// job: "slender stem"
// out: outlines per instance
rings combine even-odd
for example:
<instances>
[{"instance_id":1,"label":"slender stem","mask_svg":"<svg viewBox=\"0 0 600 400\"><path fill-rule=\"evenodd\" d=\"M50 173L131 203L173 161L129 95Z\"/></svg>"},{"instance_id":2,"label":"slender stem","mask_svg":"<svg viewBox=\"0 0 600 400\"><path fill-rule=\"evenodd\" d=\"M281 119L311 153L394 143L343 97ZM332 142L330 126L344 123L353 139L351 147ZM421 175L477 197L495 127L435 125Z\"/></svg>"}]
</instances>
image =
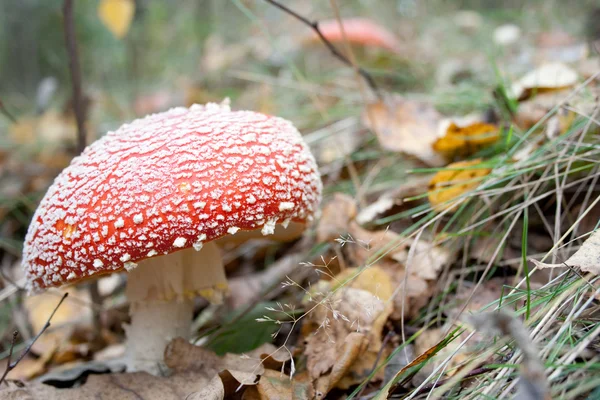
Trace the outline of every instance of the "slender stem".
<instances>
[{"instance_id":1,"label":"slender stem","mask_svg":"<svg viewBox=\"0 0 600 400\"><path fill-rule=\"evenodd\" d=\"M73 92L73 108L75 113L77 128L77 151L79 155L84 149L86 145L85 110L82 93L81 74L73 15L73 0L65 0L63 5L64 31L66 45L69 58L69 67L71 76L71 80Z\"/></svg>"}]
</instances>

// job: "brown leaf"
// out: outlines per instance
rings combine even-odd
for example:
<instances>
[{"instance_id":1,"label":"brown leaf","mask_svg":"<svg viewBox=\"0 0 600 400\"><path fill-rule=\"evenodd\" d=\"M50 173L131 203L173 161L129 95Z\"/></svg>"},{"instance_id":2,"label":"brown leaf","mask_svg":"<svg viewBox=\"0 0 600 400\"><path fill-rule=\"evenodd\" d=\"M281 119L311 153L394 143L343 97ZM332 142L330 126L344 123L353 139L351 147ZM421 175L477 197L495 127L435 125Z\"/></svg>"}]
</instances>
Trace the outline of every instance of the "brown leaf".
<instances>
[{"instance_id":1,"label":"brown leaf","mask_svg":"<svg viewBox=\"0 0 600 400\"><path fill-rule=\"evenodd\" d=\"M410 317L416 315L421 307L425 305L433 292L438 274L445 262L449 262L453 256L444 249L439 249L424 238L416 244L419 250L414 254L408 277L405 263L408 258L408 252L413 241L404 239L396 233L390 230L369 231L362 228L355 223L350 224L351 241L346 247L357 265L364 265L370 263L375 255L382 255L372 267L376 266L384 270L391 279L392 287L404 287L405 291L399 292L393 299L394 308L392 315L393 320L401 318L404 311L404 317ZM424 254L425 251L431 251L434 257Z\"/></svg>"},{"instance_id":2,"label":"brown leaf","mask_svg":"<svg viewBox=\"0 0 600 400\"><path fill-rule=\"evenodd\" d=\"M523 129L528 129L532 127L557 105L561 103L566 97L569 91L552 91L547 93L541 93L536 96L524 101L520 104L517 112L515 118L516 123ZM555 116L559 119L560 127L560 133L564 133L570 125L575 115L572 111L561 108ZM575 107L580 108L579 103Z\"/></svg>"},{"instance_id":3,"label":"brown leaf","mask_svg":"<svg viewBox=\"0 0 600 400\"><path fill-rule=\"evenodd\" d=\"M563 263L557 264L549 264L540 262L536 260L530 260L539 268L553 268L569 266L570 267L579 267L584 272L589 272L600 276L600 230L596 231L588 238L585 241L578 251L576 252Z\"/></svg>"},{"instance_id":4,"label":"brown leaf","mask_svg":"<svg viewBox=\"0 0 600 400\"><path fill-rule=\"evenodd\" d=\"M443 266L449 264L452 259L452 253L447 248L439 246L425 240L420 240L415 243L410 239L402 249L393 253L391 258L405 265L409 260L409 254L411 247L413 252L410 267L410 273L415 276L427 280L433 280L437 279Z\"/></svg>"},{"instance_id":5,"label":"brown leaf","mask_svg":"<svg viewBox=\"0 0 600 400\"><path fill-rule=\"evenodd\" d=\"M48 353L59 354L65 357L54 361L59 363L74 360L65 354L73 352L72 344L68 342L78 326L90 325L92 320L91 300L87 291L71 288L67 290L53 290L38 295L24 298L24 306L27 311L32 329L36 332L40 331L46 322L48 317L54 310L58 300L64 292L69 292L69 296L57 310L53 318L51 327L36 341L32 348L33 353L44 354Z\"/></svg>"},{"instance_id":6,"label":"brown leaf","mask_svg":"<svg viewBox=\"0 0 600 400\"><path fill-rule=\"evenodd\" d=\"M165 362L174 371L169 377L153 376L146 373L135 373L91 375L83 386L70 389L59 389L39 383L25 383L17 381L10 381L9 386L0 388L0 399L43 398L47 400L63 399L70 400L97 398L132 400L144 399L149 400L163 400L187 398L200 400L207 399L221 400L227 394L236 392L241 385L254 385L257 377L265 371L261 362L265 354L272 354L278 360L285 358L276 354L274 346L263 346L244 356L228 354L220 358L210 351L193 345L183 339L179 338L172 341L165 352Z\"/></svg>"},{"instance_id":7,"label":"brown leaf","mask_svg":"<svg viewBox=\"0 0 600 400\"><path fill-rule=\"evenodd\" d=\"M428 190L428 185L430 177L425 175L414 178L409 178L409 180L402 182L398 182L399 186L393 189L380 194L377 200L361 210L358 214L355 219L360 225L364 225L374 221L377 218L387 215L398 208L413 207L419 205L419 201L405 201L406 198L423 194Z\"/></svg>"},{"instance_id":8,"label":"brown leaf","mask_svg":"<svg viewBox=\"0 0 600 400\"><path fill-rule=\"evenodd\" d=\"M438 126L441 116L431 104L422 101L410 100L396 96L386 101L382 101L368 105L362 116L363 123L376 134L382 147L386 150L405 153L416 157L426 164L432 166L441 166L445 164L444 158L433 150L432 146L438 138Z\"/></svg>"},{"instance_id":9,"label":"brown leaf","mask_svg":"<svg viewBox=\"0 0 600 400\"><path fill-rule=\"evenodd\" d=\"M315 388L318 398L320 394L326 395L332 389L339 386L338 383L349 371L356 361L359 361L368 345L368 339L364 334L357 332L350 332L343 340L342 345L338 347L335 362L331 368L330 373L316 377ZM346 388L361 381L361 378L356 382L351 381L340 388Z\"/></svg>"},{"instance_id":10,"label":"brown leaf","mask_svg":"<svg viewBox=\"0 0 600 400\"><path fill-rule=\"evenodd\" d=\"M225 395L225 388L221 376L215 375L208 384L198 391L193 393L186 397L186 399L191 400L219 400L224 399Z\"/></svg>"},{"instance_id":11,"label":"brown leaf","mask_svg":"<svg viewBox=\"0 0 600 400\"><path fill-rule=\"evenodd\" d=\"M176 338L169 344L165 350L165 364L176 372L193 371L202 371L203 374L211 377L227 369L240 384L251 385L255 383L257 376L264 372L264 367L260 356L265 351L262 347L249 353L245 356L230 354L220 357L211 351L201 347L192 345L183 338Z\"/></svg>"},{"instance_id":12,"label":"brown leaf","mask_svg":"<svg viewBox=\"0 0 600 400\"><path fill-rule=\"evenodd\" d=\"M350 222L356 215L356 202L351 196L341 193L335 193L332 198L322 209L322 214L317 227L317 242L326 242L334 240L347 233L349 229L348 227Z\"/></svg>"},{"instance_id":13,"label":"brown leaf","mask_svg":"<svg viewBox=\"0 0 600 400\"><path fill-rule=\"evenodd\" d=\"M292 378L278 371L272 370L266 370L255 387L248 388L244 394L243 399L246 400L287 400L291 399L298 400L308 400L314 398L310 394L310 386L307 381L307 376L296 375Z\"/></svg>"},{"instance_id":14,"label":"brown leaf","mask_svg":"<svg viewBox=\"0 0 600 400\"><path fill-rule=\"evenodd\" d=\"M42 148L43 152L49 150L48 146L52 149L65 145L72 145L76 143L77 137L77 128L74 116L67 116L55 110L49 110L38 117L22 117L17 123L12 125L9 130L12 140L16 143L26 145L43 144L47 148ZM90 125L87 130L90 131Z\"/></svg>"},{"instance_id":15,"label":"brown leaf","mask_svg":"<svg viewBox=\"0 0 600 400\"><path fill-rule=\"evenodd\" d=\"M354 268L345 270L331 281L322 281L314 287L315 294L308 301L317 301L317 305L309 315L309 321L304 328L304 332L307 336L306 345L307 369L316 392L324 395L334 387L347 388L364 380L371 371L382 345L381 335L385 323L392 310L390 299L393 291L389 277L384 271L374 265L357 274L359 269ZM319 301L314 299L334 291L330 296ZM381 379L384 372L381 368L375 379Z\"/></svg>"},{"instance_id":16,"label":"brown leaf","mask_svg":"<svg viewBox=\"0 0 600 400\"><path fill-rule=\"evenodd\" d=\"M7 379L16 379L29 380L41 375L47 371L47 367L55 353L51 348L51 351L46 351L38 358L32 358L28 356L20 361L13 370L11 370L7 376Z\"/></svg>"},{"instance_id":17,"label":"brown leaf","mask_svg":"<svg viewBox=\"0 0 600 400\"><path fill-rule=\"evenodd\" d=\"M132 373L128 374L116 374L90 375L85 384L80 387L71 389L61 389L35 382L8 381L0 390L0 399L16 399L75 400L100 398L105 399L136 400L178 400L202 388L209 381L199 380L190 373L184 376L176 375L168 378L153 376L146 373Z\"/></svg>"}]
</instances>

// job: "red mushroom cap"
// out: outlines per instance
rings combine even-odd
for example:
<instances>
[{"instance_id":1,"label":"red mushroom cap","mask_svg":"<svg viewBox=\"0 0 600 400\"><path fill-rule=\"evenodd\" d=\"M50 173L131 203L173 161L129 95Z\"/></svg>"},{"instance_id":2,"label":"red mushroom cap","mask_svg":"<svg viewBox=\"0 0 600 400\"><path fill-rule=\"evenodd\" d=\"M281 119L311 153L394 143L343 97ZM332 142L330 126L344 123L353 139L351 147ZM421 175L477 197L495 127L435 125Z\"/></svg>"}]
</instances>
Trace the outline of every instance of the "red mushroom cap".
<instances>
[{"instance_id":1,"label":"red mushroom cap","mask_svg":"<svg viewBox=\"0 0 600 400\"><path fill-rule=\"evenodd\" d=\"M396 53L400 52L400 44L394 34L372 20L365 18L347 18L342 21L346 38L352 44L356 44L364 46L379 47ZM334 19L330 20L319 21L318 27L323 36L330 42L335 43L344 41L344 37L338 21ZM311 35L311 41L319 41L319 36L315 33Z\"/></svg>"},{"instance_id":2,"label":"red mushroom cap","mask_svg":"<svg viewBox=\"0 0 600 400\"><path fill-rule=\"evenodd\" d=\"M199 249L202 243L242 230L262 229L264 234L272 233L276 223L303 222L311 219L320 200L321 182L315 161L298 131L288 120L249 111L231 111L227 105L208 104L175 109L136 120L94 142L59 175L42 200L34 215L26 237L23 253L23 263L30 290L35 291L78 281L93 275L108 273L132 266L138 261L158 255L162 255L193 246Z\"/></svg>"}]
</instances>

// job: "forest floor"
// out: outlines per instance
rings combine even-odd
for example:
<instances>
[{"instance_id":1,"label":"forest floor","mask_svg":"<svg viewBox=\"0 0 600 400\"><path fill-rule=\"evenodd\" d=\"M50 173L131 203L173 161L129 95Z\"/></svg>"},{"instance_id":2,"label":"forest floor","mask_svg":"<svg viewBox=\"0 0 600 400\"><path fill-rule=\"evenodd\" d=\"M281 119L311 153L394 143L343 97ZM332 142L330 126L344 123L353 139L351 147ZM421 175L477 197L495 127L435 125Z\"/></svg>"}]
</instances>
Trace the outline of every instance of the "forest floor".
<instances>
[{"instance_id":1,"label":"forest floor","mask_svg":"<svg viewBox=\"0 0 600 400\"><path fill-rule=\"evenodd\" d=\"M582 3L575 7L552 1L462 10L443 2L389 1L272 2L268 1L186 2L175 8L157 1L103 0L99 4L76 3L75 23L81 61L83 101L73 101L59 1L51 2L30 13L40 47L32 49L27 35L16 38L13 56L0 55L8 81L0 85L0 252L3 281L0 291L0 337L8 374L0 385L0 398L80 399L89 397L147 399L354 399L600 399L600 233L595 233L600 219L600 32L596 26L600 9ZM31 215L54 178L76 156L78 146L75 104L83 106L88 144L132 119L176 107L222 101L229 97L232 109L245 109L286 118L297 126L316 158L323 182L323 199L316 219L301 239L282 245L265 239L222 250L231 292L222 305L196 300L192 342L174 339L164 358L172 373L159 377L125 372L119 358L125 353L123 325L129 322L124 273L98 278L96 296L85 283L28 297L20 258ZM3 6L6 27L29 12L15 4ZM22 63L30 53L40 66L34 70Z\"/></svg>"}]
</instances>

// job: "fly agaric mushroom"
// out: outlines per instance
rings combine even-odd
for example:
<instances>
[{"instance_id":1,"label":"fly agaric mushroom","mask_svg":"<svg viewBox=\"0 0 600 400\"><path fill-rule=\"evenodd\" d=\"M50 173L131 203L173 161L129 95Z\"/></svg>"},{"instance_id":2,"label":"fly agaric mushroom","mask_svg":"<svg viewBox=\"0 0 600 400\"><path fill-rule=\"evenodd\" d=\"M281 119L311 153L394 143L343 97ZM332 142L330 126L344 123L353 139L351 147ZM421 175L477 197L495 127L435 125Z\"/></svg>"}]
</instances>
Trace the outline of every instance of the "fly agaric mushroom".
<instances>
[{"instance_id":1,"label":"fly agaric mushroom","mask_svg":"<svg viewBox=\"0 0 600 400\"><path fill-rule=\"evenodd\" d=\"M318 26L320 32L330 43L342 43L346 39L351 44L382 48L395 53L400 53L400 44L394 35L386 29L372 20L365 18L349 18L342 20L344 32L340 29L340 25L338 20L331 20L319 21ZM313 32L308 40L311 42L316 42L320 40L319 36Z\"/></svg>"},{"instance_id":2,"label":"fly agaric mushroom","mask_svg":"<svg viewBox=\"0 0 600 400\"><path fill-rule=\"evenodd\" d=\"M219 250L214 242L236 234L235 240L262 234L284 239L298 235L304 223L312 219L321 196L321 181L314 158L296 128L286 120L249 111L231 111L228 104L211 104L177 108L126 124L90 145L54 181L34 214L24 245L23 264L31 293L123 270L128 272L126 294L130 302L131 324L126 327L128 369L159 373L165 347L176 336L189 337L194 295L200 295L218 302L226 291L226 280Z\"/></svg>"}]
</instances>

